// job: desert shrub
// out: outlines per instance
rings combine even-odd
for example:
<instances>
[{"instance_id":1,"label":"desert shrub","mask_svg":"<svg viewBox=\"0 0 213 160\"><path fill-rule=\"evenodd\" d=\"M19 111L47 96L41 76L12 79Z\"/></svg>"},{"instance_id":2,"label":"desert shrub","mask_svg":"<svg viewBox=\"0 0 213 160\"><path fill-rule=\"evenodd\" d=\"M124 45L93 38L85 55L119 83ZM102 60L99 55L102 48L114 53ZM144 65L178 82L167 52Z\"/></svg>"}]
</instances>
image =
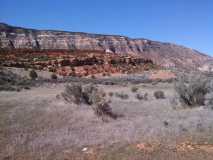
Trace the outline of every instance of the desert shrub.
<instances>
[{"instance_id":1,"label":"desert shrub","mask_svg":"<svg viewBox=\"0 0 213 160\"><path fill-rule=\"evenodd\" d=\"M39 65L39 66L35 68L41 71L43 70L43 66Z\"/></svg>"},{"instance_id":2,"label":"desert shrub","mask_svg":"<svg viewBox=\"0 0 213 160\"><path fill-rule=\"evenodd\" d=\"M143 100L144 98L145 97L141 94L136 94L136 98L139 100Z\"/></svg>"},{"instance_id":3,"label":"desert shrub","mask_svg":"<svg viewBox=\"0 0 213 160\"><path fill-rule=\"evenodd\" d=\"M166 79L165 82L169 83L173 83L175 79L176 78L169 78L171 79Z\"/></svg>"},{"instance_id":4,"label":"desert shrub","mask_svg":"<svg viewBox=\"0 0 213 160\"><path fill-rule=\"evenodd\" d=\"M164 92L162 91L155 91L154 93L154 97L157 99L164 99L165 97Z\"/></svg>"},{"instance_id":5,"label":"desert shrub","mask_svg":"<svg viewBox=\"0 0 213 160\"><path fill-rule=\"evenodd\" d=\"M111 98L114 94L113 92L109 92L108 94Z\"/></svg>"},{"instance_id":6,"label":"desert shrub","mask_svg":"<svg viewBox=\"0 0 213 160\"><path fill-rule=\"evenodd\" d=\"M97 86L93 85L90 85L90 84L83 87L82 85L77 85L68 85L65 87L65 91L61 94L64 99L68 102L72 102L76 104L80 104L82 103L84 104L91 105L94 112L97 116L102 117L102 121L104 116L111 117L109 118L115 119L119 116L114 113L113 113L108 101L104 98L105 96L105 92L102 92L104 91L98 89Z\"/></svg>"},{"instance_id":7,"label":"desert shrub","mask_svg":"<svg viewBox=\"0 0 213 160\"><path fill-rule=\"evenodd\" d=\"M131 90L133 93L137 92L139 88L134 86L134 87L131 88Z\"/></svg>"},{"instance_id":8,"label":"desert shrub","mask_svg":"<svg viewBox=\"0 0 213 160\"><path fill-rule=\"evenodd\" d=\"M212 106L213 108L213 93L209 93L206 97L205 101L205 105L208 106Z\"/></svg>"},{"instance_id":9,"label":"desert shrub","mask_svg":"<svg viewBox=\"0 0 213 160\"><path fill-rule=\"evenodd\" d=\"M106 76L110 77L112 75L110 73L106 73Z\"/></svg>"},{"instance_id":10,"label":"desert shrub","mask_svg":"<svg viewBox=\"0 0 213 160\"><path fill-rule=\"evenodd\" d=\"M129 98L130 97L126 94L122 93L116 93L116 97L121 98L119 99L124 99L124 100Z\"/></svg>"},{"instance_id":11,"label":"desert shrub","mask_svg":"<svg viewBox=\"0 0 213 160\"><path fill-rule=\"evenodd\" d=\"M29 87L33 85L32 81L31 81L25 77L21 77L21 76L12 72L8 70L4 70L0 71L0 91L19 91L25 87Z\"/></svg>"},{"instance_id":12,"label":"desert shrub","mask_svg":"<svg viewBox=\"0 0 213 160\"><path fill-rule=\"evenodd\" d=\"M83 88L82 93L84 101L86 104L91 105L99 103L103 100L105 99L103 97L104 93L105 92L98 90L97 86L93 85L89 85L91 84L87 85Z\"/></svg>"},{"instance_id":13,"label":"desert shrub","mask_svg":"<svg viewBox=\"0 0 213 160\"><path fill-rule=\"evenodd\" d=\"M148 93L145 93L144 96L144 100L148 100Z\"/></svg>"},{"instance_id":14,"label":"desert shrub","mask_svg":"<svg viewBox=\"0 0 213 160\"><path fill-rule=\"evenodd\" d=\"M148 93L143 94L145 95L141 94L138 93L138 95L137 93L135 97L139 100L148 100Z\"/></svg>"},{"instance_id":15,"label":"desert shrub","mask_svg":"<svg viewBox=\"0 0 213 160\"><path fill-rule=\"evenodd\" d=\"M38 76L36 71L35 70L31 70L29 73L30 78L33 80L35 80Z\"/></svg>"},{"instance_id":16,"label":"desert shrub","mask_svg":"<svg viewBox=\"0 0 213 160\"><path fill-rule=\"evenodd\" d=\"M105 121L106 116L112 118L112 119L116 119L121 116L122 115L120 115L113 113L112 109L109 104L109 102L102 102L104 103L99 103L93 107L93 109L96 115L102 118L103 121Z\"/></svg>"},{"instance_id":17,"label":"desert shrub","mask_svg":"<svg viewBox=\"0 0 213 160\"><path fill-rule=\"evenodd\" d=\"M14 86L8 85L0 85L0 91L17 91L17 90Z\"/></svg>"},{"instance_id":18,"label":"desert shrub","mask_svg":"<svg viewBox=\"0 0 213 160\"><path fill-rule=\"evenodd\" d=\"M30 87L29 86L25 86L24 89L29 90L30 90Z\"/></svg>"},{"instance_id":19,"label":"desert shrub","mask_svg":"<svg viewBox=\"0 0 213 160\"><path fill-rule=\"evenodd\" d=\"M76 104L81 104L81 103L89 105L95 104L101 101L102 100L101 93L99 93L97 87L93 85L88 85L84 87L81 86L83 85L75 84L73 85L67 85L65 88L64 92L61 94L64 99L68 102L72 102Z\"/></svg>"},{"instance_id":20,"label":"desert shrub","mask_svg":"<svg viewBox=\"0 0 213 160\"><path fill-rule=\"evenodd\" d=\"M213 95L210 96L212 97L207 97L209 98L205 100L204 105L213 107Z\"/></svg>"},{"instance_id":21,"label":"desert shrub","mask_svg":"<svg viewBox=\"0 0 213 160\"><path fill-rule=\"evenodd\" d=\"M165 127L168 127L169 123L166 121L163 122L163 123Z\"/></svg>"},{"instance_id":22,"label":"desert shrub","mask_svg":"<svg viewBox=\"0 0 213 160\"><path fill-rule=\"evenodd\" d=\"M81 85L67 85L65 88L64 92L61 93L61 95L64 99L64 100L68 102L72 102L76 104L79 104L83 102L82 87Z\"/></svg>"},{"instance_id":23,"label":"desert shrub","mask_svg":"<svg viewBox=\"0 0 213 160\"><path fill-rule=\"evenodd\" d=\"M205 76L199 75L189 75L188 77L184 75L180 77L179 77L178 81L175 84L175 89L179 96L181 103L192 107L192 106L203 105L205 104L205 97L207 93L208 93L210 88L209 85L209 81Z\"/></svg>"},{"instance_id":24,"label":"desert shrub","mask_svg":"<svg viewBox=\"0 0 213 160\"><path fill-rule=\"evenodd\" d=\"M153 80L152 85L157 85L158 83L158 81L154 81Z\"/></svg>"},{"instance_id":25,"label":"desert shrub","mask_svg":"<svg viewBox=\"0 0 213 160\"><path fill-rule=\"evenodd\" d=\"M77 76L75 72L71 72L70 74L69 72L69 76L76 77Z\"/></svg>"},{"instance_id":26,"label":"desert shrub","mask_svg":"<svg viewBox=\"0 0 213 160\"><path fill-rule=\"evenodd\" d=\"M95 114L99 115L97 116L102 116L107 113L110 114L112 113L112 110L110 106L109 107L109 103L105 102L106 103L100 103L95 107L93 108L95 112Z\"/></svg>"},{"instance_id":27,"label":"desert shrub","mask_svg":"<svg viewBox=\"0 0 213 160\"><path fill-rule=\"evenodd\" d=\"M51 76L51 79L56 80L58 79L56 78L58 78L56 74L53 73Z\"/></svg>"},{"instance_id":28,"label":"desert shrub","mask_svg":"<svg viewBox=\"0 0 213 160\"><path fill-rule=\"evenodd\" d=\"M112 112L112 108L110 106L108 100L107 102L105 98L103 98L107 95L103 91L98 89L97 86L92 85L88 85L84 87L83 93L84 99L86 99L87 104L93 105L92 107L94 111L97 116L102 117L102 121L105 115L111 118L115 119L119 116L118 115Z\"/></svg>"},{"instance_id":29,"label":"desert shrub","mask_svg":"<svg viewBox=\"0 0 213 160\"><path fill-rule=\"evenodd\" d=\"M96 76L95 75L91 75L92 80L93 79L96 79Z\"/></svg>"},{"instance_id":30,"label":"desert shrub","mask_svg":"<svg viewBox=\"0 0 213 160\"><path fill-rule=\"evenodd\" d=\"M104 81L103 84L106 85L115 85L115 83L111 81Z\"/></svg>"},{"instance_id":31,"label":"desert shrub","mask_svg":"<svg viewBox=\"0 0 213 160\"><path fill-rule=\"evenodd\" d=\"M102 95L104 97L106 97L106 93L104 91Z\"/></svg>"},{"instance_id":32,"label":"desert shrub","mask_svg":"<svg viewBox=\"0 0 213 160\"><path fill-rule=\"evenodd\" d=\"M49 69L48 67L49 72L56 72L57 71L56 68L52 67L50 67Z\"/></svg>"}]
</instances>

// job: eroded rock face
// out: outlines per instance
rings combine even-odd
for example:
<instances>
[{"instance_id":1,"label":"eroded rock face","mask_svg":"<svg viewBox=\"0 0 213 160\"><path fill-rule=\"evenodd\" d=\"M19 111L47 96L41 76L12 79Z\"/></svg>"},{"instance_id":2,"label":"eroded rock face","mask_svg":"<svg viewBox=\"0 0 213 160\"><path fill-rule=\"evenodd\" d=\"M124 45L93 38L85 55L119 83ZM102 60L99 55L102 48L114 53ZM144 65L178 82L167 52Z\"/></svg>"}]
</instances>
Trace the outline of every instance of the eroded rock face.
<instances>
[{"instance_id":1,"label":"eroded rock face","mask_svg":"<svg viewBox=\"0 0 213 160\"><path fill-rule=\"evenodd\" d=\"M105 35L93 34L74 32L52 31L46 31L30 29L26 29L18 27L13 27L6 24L0 24L0 48L15 49L23 48L28 49L49 49L54 50L54 49L77 50L85 50L100 51L104 51L108 53L142 55L147 58L152 59L156 63L167 68L174 67L193 68L197 68L203 65L207 60L211 59L210 57L200 53L197 51L184 47L168 43L164 43L152 41L144 39L132 39L127 37L121 36Z\"/></svg>"},{"instance_id":2,"label":"eroded rock face","mask_svg":"<svg viewBox=\"0 0 213 160\"><path fill-rule=\"evenodd\" d=\"M76 50L74 49L83 50L93 50L106 51L114 53L120 53L124 54L135 53L143 52L143 47L145 47L146 40L136 40L130 39L126 37L120 36L101 35L82 33L67 32L55 31L42 31L29 29L15 28L7 25L4 27L0 28L1 33L0 40L1 41L0 48L23 48L34 49L32 48L41 49L64 49L71 50L69 49Z\"/></svg>"},{"instance_id":3,"label":"eroded rock face","mask_svg":"<svg viewBox=\"0 0 213 160\"><path fill-rule=\"evenodd\" d=\"M30 68L38 70L43 70L53 72L55 72L60 75L65 76L89 76L99 74L108 75L116 73L142 73L145 71L160 68L154 64L151 60L144 59L139 56L108 54L103 52L99 52L94 53L90 52L81 52L73 53L75 52L70 53L70 52L65 53L59 52L47 52L23 53L23 51L19 53L10 54L12 53L3 54L0 57L0 65L8 67L25 68L25 69Z\"/></svg>"}]
</instances>

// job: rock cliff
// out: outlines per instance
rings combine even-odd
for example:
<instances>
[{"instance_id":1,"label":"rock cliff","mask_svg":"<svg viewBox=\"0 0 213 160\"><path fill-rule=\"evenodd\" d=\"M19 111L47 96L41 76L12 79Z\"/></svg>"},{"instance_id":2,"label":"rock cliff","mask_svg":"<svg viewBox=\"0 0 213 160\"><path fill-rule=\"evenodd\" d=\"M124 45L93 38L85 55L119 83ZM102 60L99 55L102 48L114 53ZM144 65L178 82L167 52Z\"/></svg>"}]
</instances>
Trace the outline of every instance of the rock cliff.
<instances>
[{"instance_id":1,"label":"rock cliff","mask_svg":"<svg viewBox=\"0 0 213 160\"><path fill-rule=\"evenodd\" d=\"M100 51L104 51L108 53L123 54L141 55L147 58L151 59L156 63L165 67L172 67L195 68L202 67L206 61L209 61L210 57L195 50L181 46L169 43L165 43L153 41L145 39L134 39L123 36L111 35L107 35L93 34L77 32L56 31L50 30L43 30L29 29L18 27L11 26L0 22L0 49L36 49L43 50L47 49L56 50L60 49L67 50L83 50Z\"/></svg>"}]
</instances>

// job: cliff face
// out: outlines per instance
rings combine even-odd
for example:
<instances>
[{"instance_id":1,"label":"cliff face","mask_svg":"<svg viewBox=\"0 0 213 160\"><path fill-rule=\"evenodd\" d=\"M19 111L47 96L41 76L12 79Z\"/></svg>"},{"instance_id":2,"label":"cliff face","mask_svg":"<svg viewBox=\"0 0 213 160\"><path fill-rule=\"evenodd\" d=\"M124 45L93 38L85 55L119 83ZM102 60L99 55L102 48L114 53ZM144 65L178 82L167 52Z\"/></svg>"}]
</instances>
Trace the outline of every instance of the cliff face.
<instances>
[{"instance_id":1,"label":"cliff face","mask_svg":"<svg viewBox=\"0 0 213 160\"><path fill-rule=\"evenodd\" d=\"M17 27L13 27L5 24L0 24L1 40L0 38L1 43L0 48L19 48L42 49L67 49L90 50L101 50L101 51L105 50L110 52L126 54L129 53L137 53L142 52L148 40L135 40L122 36L115 36L105 35L91 34L74 32L52 31L43 31L39 30L27 29Z\"/></svg>"},{"instance_id":2,"label":"cliff face","mask_svg":"<svg viewBox=\"0 0 213 160\"><path fill-rule=\"evenodd\" d=\"M194 68L199 67L203 65L205 61L211 58L194 50L184 47L168 43L164 43L152 41L144 39L133 39L126 37L122 36L104 35L75 32L54 31L48 30L43 30L27 29L19 27L15 27L0 23L0 48L13 49L25 48L26 49L49 49L54 50L54 49L77 50L89 50L102 51L119 54L140 54L145 57L151 59L158 64L167 67L177 67L181 66L187 68Z\"/></svg>"}]
</instances>

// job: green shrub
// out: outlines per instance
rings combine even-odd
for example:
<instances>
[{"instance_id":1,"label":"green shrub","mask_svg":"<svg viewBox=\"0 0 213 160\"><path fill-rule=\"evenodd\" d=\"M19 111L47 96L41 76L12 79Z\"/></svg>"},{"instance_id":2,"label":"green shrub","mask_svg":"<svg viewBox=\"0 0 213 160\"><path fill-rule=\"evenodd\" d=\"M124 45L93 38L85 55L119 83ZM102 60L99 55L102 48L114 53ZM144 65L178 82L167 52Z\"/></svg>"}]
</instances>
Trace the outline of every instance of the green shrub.
<instances>
[{"instance_id":1,"label":"green shrub","mask_svg":"<svg viewBox=\"0 0 213 160\"><path fill-rule=\"evenodd\" d=\"M136 94L136 98L139 100L143 100L144 98L142 94Z\"/></svg>"},{"instance_id":2,"label":"green shrub","mask_svg":"<svg viewBox=\"0 0 213 160\"><path fill-rule=\"evenodd\" d=\"M82 89L81 85L67 85L65 88L64 92L61 93L61 95L64 99L66 101L72 103L72 102L76 104L79 104L83 102L83 98Z\"/></svg>"},{"instance_id":3,"label":"green shrub","mask_svg":"<svg viewBox=\"0 0 213 160\"><path fill-rule=\"evenodd\" d=\"M154 97L157 99L164 99L165 97L164 92L162 91L155 91L154 93Z\"/></svg>"},{"instance_id":4,"label":"green shrub","mask_svg":"<svg viewBox=\"0 0 213 160\"><path fill-rule=\"evenodd\" d=\"M133 93L137 92L139 88L138 88L134 86L134 87L131 88L131 90Z\"/></svg>"},{"instance_id":5,"label":"green shrub","mask_svg":"<svg viewBox=\"0 0 213 160\"><path fill-rule=\"evenodd\" d=\"M113 113L112 109L109 104L109 102L101 102L103 103L98 103L93 109L96 115L103 118L102 119L104 122L105 120L105 116L109 117L113 119L117 119L117 118L122 115L120 115Z\"/></svg>"},{"instance_id":6,"label":"green shrub","mask_svg":"<svg viewBox=\"0 0 213 160\"><path fill-rule=\"evenodd\" d=\"M179 77L178 81L175 84L175 89L179 96L181 103L185 105L193 107L193 106L197 106L204 105L205 103L205 97L206 95L209 91L209 81L205 76L199 75L191 75L187 76L183 75L184 76Z\"/></svg>"},{"instance_id":7,"label":"green shrub","mask_svg":"<svg viewBox=\"0 0 213 160\"><path fill-rule=\"evenodd\" d=\"M91 75L92 80L93 79L96 79L96 76L95 75Z\"/></svg>"},{"instance_id":8,"label":"green shrub","mask_svg":"<svg viewBox=\"0 0 213 160\"><path fill-rule=\"evenodd\" d=\"M121 98L119 99L124 99L124 100L129 98L130 97L126 94L122 93L116 93L116 97Z\"/></svg>"},{"instance_id":9,"label":"green shrub","mask_svg":"<svg viewBox=\"0 0 213 160\"><path fill-rule=\"evenodd\" d=\"M109 92L108 94L111 98L114 94L113 92Z\"/></svg>"},{"instance_id":10,"label":"green shrub","mask_svg":"<svg viewBox=\"0 0 213 160\"><path fill-rule=\"evenodd\" d=\"M37 79L38 76L36 71L35 70L31 70L29 73L30 78L33 80Z\"/></svg>"},{"instance_id":11,"label":"green shrub","mask_svg":"<svg viewBox=\"0 0 213 160\"><path fill-rule=\"evenodd\" d=\"M143 94L145 95L141 94L137 93L139 94L136 94L136 98L139 100L146 100L144 101L148 100L148 93Z\"/></svg>"},{"instance_id":12,"label":"green shrub","mask_svg":"<svg viewBox=\"0 0 213 160\"><path fill-rule=\"evenodd\" d=\"M57 75L53 73L51 76L51 79L56 80L58 79Z\"/></svg>"},{"instance_id":13,"label":"green shrub","mask_svg":"<svg viewBox=\"0 0 213 160\"><path fill-rule=\"evenodd\" d=\"M91 105L94 112L97 116L102 117L102 120L104 120L103 118L106 116L112 118L112 119L116 119L118 116L117 114L113 113L108 101L104 98L105 96L105 92L102 92L104 91L98 89L97 86L93 85L87 85L83 87L82 85L77 85L77 84L75 85L68 85L65 87L65 91L61 94L64 99L68 102L72 102L76 104L82 104Z\"/></svg>"},{"instance_id":14,"label":"green shrub","mask_svg":"<svg viewBox=\"0 0 213 160\"><path fill-rule=\"evenodd\" d=\"M148 98L148 93L145 93L144 96L144 100L146 100L147 102Z\"/></svg>"}]
</instances>

